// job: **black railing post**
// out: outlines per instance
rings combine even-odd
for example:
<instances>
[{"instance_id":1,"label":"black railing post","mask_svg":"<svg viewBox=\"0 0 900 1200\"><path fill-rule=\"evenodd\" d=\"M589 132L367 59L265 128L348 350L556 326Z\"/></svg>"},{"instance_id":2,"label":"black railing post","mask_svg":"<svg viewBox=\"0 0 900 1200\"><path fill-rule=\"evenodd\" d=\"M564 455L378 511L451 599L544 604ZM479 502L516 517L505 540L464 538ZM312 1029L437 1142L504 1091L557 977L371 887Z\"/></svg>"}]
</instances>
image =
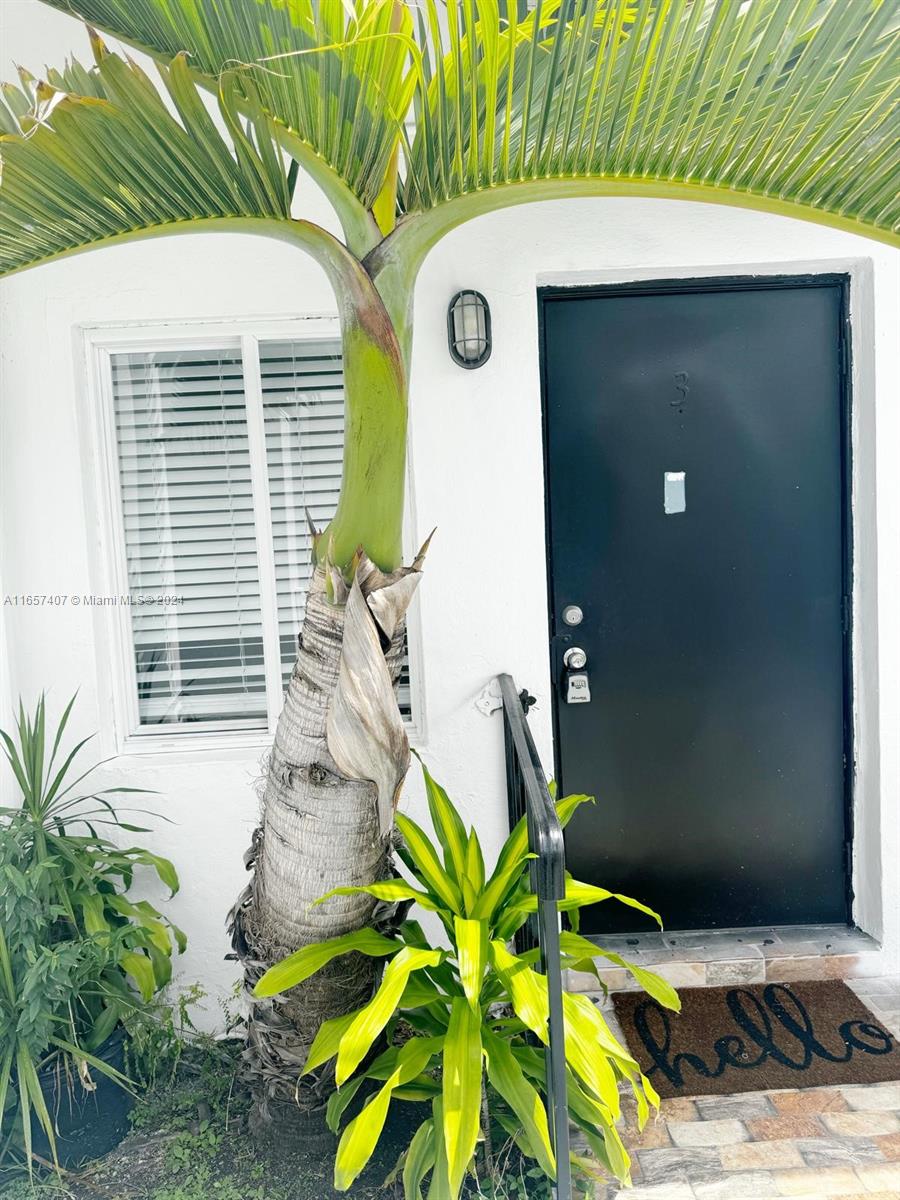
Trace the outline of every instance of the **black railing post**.
<instances>
[{"instance_id":1,"label":"black railing post","mask_svg":"<svg viewBox=\"0 0 900 1200\"><path fill-rule=\"evenodd\" d=\"M539 899L541 968L547 979L549 1007L549 1037L545 1053L547 1088L548 1121L553 1132L554 1150L557 1162L556 1200L570 1200L571 1190L569 1151L569 1129L562 977L560 965L559 930L559 918L556 900Z\"/></svg>"},{"instance_id":2,"label":"black railing post","mask_svg":"<svg viewBox=\"0 0 900 1200\"><path fill-rule=\"evenodd\" d=\"M526 718L525 693L518 695L511 675L503 674L498 677L503 704L508 806L511 828L524 815L527 820L530 850L536 856L531 863L531 883L538 902L537 920L525 939L533 945L535 936L540 949L540 969L547 979L549 1012L548 1040L545 1054L548 1122L551 1130L557 1173L554 1190L557 1200L571 1200L565 1037L558 901L565 896L565 854L562 828ZM517 942L517 949L528 948Z\"/></svg>"}]
</instances>

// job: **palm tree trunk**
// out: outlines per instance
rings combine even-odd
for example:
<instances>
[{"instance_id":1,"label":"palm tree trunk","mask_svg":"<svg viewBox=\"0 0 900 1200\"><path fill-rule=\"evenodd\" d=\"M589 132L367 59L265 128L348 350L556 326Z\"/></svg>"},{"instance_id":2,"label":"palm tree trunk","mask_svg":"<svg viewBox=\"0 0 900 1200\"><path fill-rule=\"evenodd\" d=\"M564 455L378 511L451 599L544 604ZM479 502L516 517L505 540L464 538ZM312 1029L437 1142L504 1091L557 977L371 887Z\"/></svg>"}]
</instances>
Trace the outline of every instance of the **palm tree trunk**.
<instances>
[{"instance_id":1,"label":"palm tree trunk","mask_svg":"<svg viewBox=\"0 0 900 1200\"><path fill-rule=\"evenodd\" d=\"M324 892L341 885L372 882L389 875L392 807L408 765L408 747L395 697L404 647L405 611L420 574L421 555L412 568L384 575L364 557L357 568L354 586L348 590L339 572L330 571L332 598L327 594L328 568L317 567L310 590L298 653L268 764L261 819L245 861L255 875L231 912L232 942L244 970L244 983L250 1005L245 1067L256 1101L255 1119L266 1123L287 1106L316 1107L328 1086L327 1078L300 1080L300 1072L321 1021L356 1009L371 996L379 963L362 955L346 955L282 997L262 1001L252 997L253 986L267 967L305 944L390 920L392 910L367 896L336 897L321 906L313 904ZM348 752L340 734L340 714L353 704L353 686L363 679L363 764L348 775ZM391 757L395 763L387 819L378 798ZM361 643L366 661L347 663ZM351 711L348 721L357 725L361 714ZM368 770L374 779L351 778ZM328 745L337 746L340 767ZM389 751L379 766L379 749Z\"/></svg>"},{"instance_id":2,"label":"palm tree trunk","mask_svg":"<svg viewBox=\"0 0 900 1200\"><path fill-rule=\"evenodd\" d=\"M257 1001L251 991L266 968L302 946L369 926L390 923L395 910L364 895L333 898L319 906L314 901L339 886L372 883L390 874L390 842L395 804L409 765L409 748L396 698L404 641L405 614L420 576L425 547L410 569L399 566L406 451L407 378L400 339L373 280L341 245L329 242L323 264L330 273L341 317L346 419L341 493L335 516L324 533L312 532L317 565L309 591L298 653L268 763L260 823L244 862L255 873L229 916L234 951L242 964L249 1006L246 1070L255 1095L255 1120L264 1122L286 1106L316 1107L328 1086L328 1077L300 1079L307 1052L322 1022L358 1008L371 996L379 964L366 956L346 955L282 997Z\"/></svg>"}]
</instances>

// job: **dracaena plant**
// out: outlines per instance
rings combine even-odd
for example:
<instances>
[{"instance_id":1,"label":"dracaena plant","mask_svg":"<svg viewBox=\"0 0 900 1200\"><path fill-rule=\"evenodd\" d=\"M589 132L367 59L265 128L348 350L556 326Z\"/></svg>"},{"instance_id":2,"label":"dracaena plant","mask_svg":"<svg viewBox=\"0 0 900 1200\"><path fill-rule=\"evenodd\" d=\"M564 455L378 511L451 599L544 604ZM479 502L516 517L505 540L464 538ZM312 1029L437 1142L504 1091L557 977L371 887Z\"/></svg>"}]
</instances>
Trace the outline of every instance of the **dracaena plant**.
<instances>
[{"instance_id":1,"label":"dracaena plant","mask_svg":"<svg viewBox=\"0 0 900 1200\"><path fill-rule=\"evenodd\" d=\"M184 935L150 903L127 896L138 868L147 867L175 894L179 881L171 862L141 847L118 844L126 837L149 830L124 820L114 799L145 791L123 786L91 790L86 781L95 768L76 768L76 758L90 739L84 738L63 753L61 749L75 697L68 704L54 729L48 728L45 697L41 696L31 715L20 705L14 734L0 730L0 741L20 795L19 804L0 808L0 1126L13 1125L6 1142L17 1137L30 1171L32 1147L32 1117L36 1117L56 1158L54 1123L38 1076L41 1069L55 1062L58 1076L77 1088L92 1089L91 1070L102 1072L126 1086L126 1079L98 1055L107 1039L132 1013L170 980L173 951L184 949Z\"/></svg>"},{"instance_id":2,"label":"dracaena plant","mask_svg":"<svg viewBox=\"0 0 900 1200\"><path fill-rule=\"evenodd\" d=\"M547 1043L549 1010L546 978L534 969L538 951L515 954L508 944L538 906L529 884L528 834L524 817L507 839L489 876L475 828L467 829L443 788L424 770L429 809L437 846L411 818L398 812L399 854L411 877L336 888L319 899L318 905L360 892L401 908L414 904L438 917L448 946L430 944L417 920L405 919L391 937L370 928L304 947L267 971L256 986L257 996L269 997L302 983L329 963L351 953L386 962L377 992L365 1006L322 1024L304 1067L304 1074L333 1070L336 1088L327 1104L328 1123L336 1132L349 1105L364 1084L373 1090L363 1107L344 1128L337 1150L334 1179L337 1190L347 1190L368 1162L382 1133L392 1099L422 1102L424 1115L399 1163L406 1200L421 1200L423 1181L431 1173L429 1197L456 1200L467 1172L475 1172L476 1146L481 1136L490 1144L491 1128L484 1128L484 1111L551 1180L555 1178L554 1154L543 1098L545 1062L537 1043ZM653 1087L587 995L563 995L569 1110L603 1170L629 1183L629 1158L617 1129L623 1087L633 1093L641 1127L659 1100ZM642 987L668 1008L679 1009L678 995L665 980L569 930L561 933L562 966L597 973L594 959L601 956L629 970ZM574 917L582 906L613 900L660 919L640 901L568 878L560 909ZM560 800L557 813L563 826L586 797L579 795ZM415 1033L399 1045L389 1043L401 1018ZM585 1158L573 1156L575 1166L589 1173L597 1169Z\"/></svg>"},{"instance_id":3,"label":"dracaena plant","mask_svg":"<svg viewBox=\"0 0 900 1200\"><path fill-rule=\"evenodd\" d=\"M161 83L93 37L95 64L22 75L0 105L0 272L13 272L83 250L151 236L230 231L273 237L314 257L331 279L342 330L346 430L341 498L326 530L312 532L316 564L296 660L270 758L261 822L248 861L255 874L233 913L234 940L250 989L262 970L286 949L363 928L378 901L366 892L311 911L315 895L351 875L371 883L387 874L392 816L410 758L396 699L406 607L421 575L422 556L404 570L400 555L414 284L423 260L444 235L471 218L512 204L577 196L648 196L736 205L813 220L896 244L900 206L896 192L897 6L878 0L541 0L530 10L486 0L111 0L45 0L154 57ZM286 1002L252 1009L250 1051L260 1109L295 1098L297 1070L321 1021L355 1007L371 994L372 971L329 981L327 966ZM291 213L304 202L307 175L325 192L340 222L340 237ZM214 121L201 93L213 96Z\"/></svg>"},{"instance_id":4,"label":"dracaena plant","mask_svg":"<svg viewBox=\"0 0 900 1200\"><path fill-rule=\"evenodd\" d=\"M35 1118L56 1158L55 1119L41 1080L42 1069L54 1065L53 1075L61 1094L70 1087L81 1090L94 1087L93 1073L102 1072L126 1087L124 1076L92 1053L104 1041L108 997L117 997L115 958L121 949L121 933L99 938L84 936L66 922L64 909L57 903L64 863L53 853L34 861L28 835L21 825L6 826L0 832L0 1164L21 1156L31 1171Z\"/></svg>"}]
</instances>

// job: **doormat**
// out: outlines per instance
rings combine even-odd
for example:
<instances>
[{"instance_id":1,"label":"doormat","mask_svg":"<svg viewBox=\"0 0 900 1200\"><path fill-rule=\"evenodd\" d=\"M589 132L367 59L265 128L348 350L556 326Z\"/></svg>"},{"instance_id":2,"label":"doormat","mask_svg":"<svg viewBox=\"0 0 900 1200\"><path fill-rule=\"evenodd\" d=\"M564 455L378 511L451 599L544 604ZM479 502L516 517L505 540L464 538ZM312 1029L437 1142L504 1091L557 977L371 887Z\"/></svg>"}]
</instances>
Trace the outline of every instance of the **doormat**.
<instances>
[{"instance_id":1,"label":"doormat","mask_svg":"<svg viewBox=\"0 0 900 1200\"><path fill-rule=\"evenodd\" d=\"M900 1081L900 1047L897 1040L843 981L836 980L687 989L679 991L683 1010L671 1013L641 991L613 994L615 1008L630 1050L661 1097L671 1097L893 1081Z\"/></svg>"}]
</instances>

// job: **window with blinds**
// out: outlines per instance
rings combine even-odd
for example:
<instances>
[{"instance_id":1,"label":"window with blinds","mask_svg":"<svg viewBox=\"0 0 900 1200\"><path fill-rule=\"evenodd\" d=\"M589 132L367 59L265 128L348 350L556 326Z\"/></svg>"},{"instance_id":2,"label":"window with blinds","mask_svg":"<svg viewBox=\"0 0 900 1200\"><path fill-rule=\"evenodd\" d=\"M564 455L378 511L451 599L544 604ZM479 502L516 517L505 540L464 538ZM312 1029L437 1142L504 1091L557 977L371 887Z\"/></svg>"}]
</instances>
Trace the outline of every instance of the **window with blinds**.
<instances>
[{"instance_id":1,"label":"window with blinds","mask_svg":"<svg viewBox=\"0 0 900 1200\"><path fill-rule=\"evenodd\" d=\"M324 337L283 340L246 339L189 348L115 351L109 355L139 730L265 729L273 715L267 708L267 677L276 674L279 690L286 686L294 663L311 571L311 546L306 511L320 529L332 518L339 494L344 427L342 367L339 338ZM253 504L268 492L272 554L257 554L257 520ZM277 650L266 654L264 604L276 609ZM255 462L247 421L261 423L266 461ZM399 702L406 718L411 714L408 661L404 663ZM260 588L260 560L274 564L274 587ZM258 361L246 363L248 345ZM267 487L260 487L257 473L264 473Z\"/></svg>"}]
</instances>

